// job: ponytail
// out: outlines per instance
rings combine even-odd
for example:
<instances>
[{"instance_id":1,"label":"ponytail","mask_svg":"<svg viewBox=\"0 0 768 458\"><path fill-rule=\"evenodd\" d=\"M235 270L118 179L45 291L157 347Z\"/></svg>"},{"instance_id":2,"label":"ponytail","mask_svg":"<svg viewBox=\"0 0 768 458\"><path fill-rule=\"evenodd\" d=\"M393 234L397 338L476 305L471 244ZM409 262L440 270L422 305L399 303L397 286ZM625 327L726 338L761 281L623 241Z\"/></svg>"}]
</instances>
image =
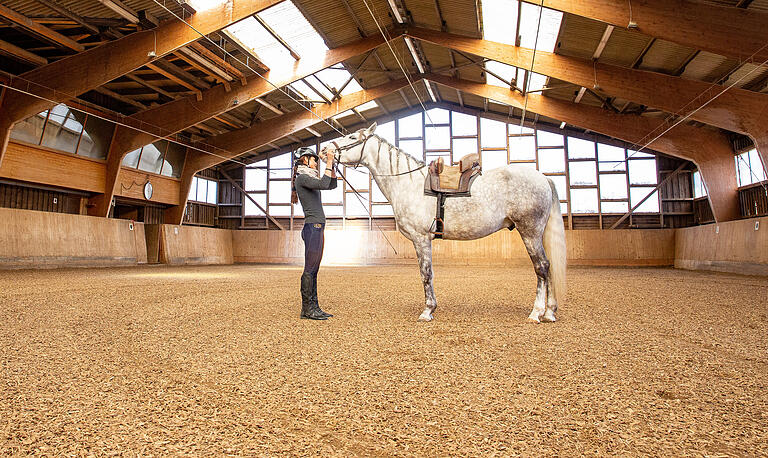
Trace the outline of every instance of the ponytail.
<instances>
[{"instance_id":1,"label":"ponytail","mask_svg":"<svg viewBox=\"0 0 768 458\"><path fill-rule=\"evenodd\" d=\"M295 182L298 166L300 161L295 159L293 167L291 181L291 204L295 204L298 203L298 197L297 192L295 186Z\"/></svg>"}]
</instances>

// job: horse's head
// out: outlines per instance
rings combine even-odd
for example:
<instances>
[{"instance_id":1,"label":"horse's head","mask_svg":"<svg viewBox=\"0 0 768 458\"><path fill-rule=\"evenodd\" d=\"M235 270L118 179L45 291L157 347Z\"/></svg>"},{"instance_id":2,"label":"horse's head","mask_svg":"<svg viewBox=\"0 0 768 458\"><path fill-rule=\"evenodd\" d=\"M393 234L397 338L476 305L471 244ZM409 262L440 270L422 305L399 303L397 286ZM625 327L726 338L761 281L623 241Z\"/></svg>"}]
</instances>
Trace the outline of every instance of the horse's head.
<instances>
[{"instance_id":1,"label":"horse's head","mask_svg":"<svg viewBox=\"0 0 768 458\"><path fill-rule=\"evenodd\" d=\"M366 140L373 134L378 124L374 123L367 129L361 129L355 132L335 140L326 145L321 151L320 157L324 157L325 152L330 151L334 152L336 156L336 160L343 165L358 165L363 157L364 153L363 149L367 142Z\"/></svg>"}]
</instances>

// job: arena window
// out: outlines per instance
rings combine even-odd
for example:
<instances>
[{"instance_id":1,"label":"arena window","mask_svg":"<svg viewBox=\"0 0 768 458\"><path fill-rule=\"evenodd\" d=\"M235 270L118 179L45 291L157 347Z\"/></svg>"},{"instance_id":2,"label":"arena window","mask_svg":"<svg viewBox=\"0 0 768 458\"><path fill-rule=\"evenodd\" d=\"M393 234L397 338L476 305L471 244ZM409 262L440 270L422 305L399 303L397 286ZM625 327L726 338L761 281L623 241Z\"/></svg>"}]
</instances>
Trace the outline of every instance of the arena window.
<instances>
[{"instance_id":1,"label":"arena window","mask_svg":"<svg viewBox=\"0 0 768 458\"><path fill-rule=\"evenodd\" d=\"M176 143L165 140L159 140L127 153L123 159L122 166L141 170L146 172L153 173L176 178L180 177L186 155L186 148Z\"/></svg>"},{"instance_id":2,"label":"arena window","mask_svg":"<svg viewBox=\"0 0 768 458\"><path fill-rule=\"evenodd\" d=\"M202 203L213 204L217 204L218 182L199 177L194 177L190 188L190 192L188 196L188 200Z\"/></svg>"},{"instance_id":3,"label":"arena window","mask_svg":"<svg viewBox=\"0 0 768 458\"><path fill-rule=\"evenodd\" d=\"M377 126L377 134L419 159L433 160L440 156L452 163L467 153L480 152L484 171L508 164L536 169L548 176L556 186L563 214L596 215L622 215L645 198L645 202L634 211L638 213L660 213L660 195L654 188L658 182L656 157L650 153L628 150L624 147L595 141L588 135L565 135L558 129L521 127L517 122L500 120L439 108L431 108L427 117L425 113L411 114ZM291 160L289 152L248 166L245 172L247 192L274 217L303 217L300 205L289 205ZM343 168L348 180L360 193L361 202L347 183L340 181L337 188L323 193L324 210L328 218L367 218L369 213L374 217L392 217L392 208L366 169ZM246 216L265 216L250 200L244 202ZM326 141L309 147L317 150L330 142Z\"/></svg>"},{"instance_id":4,"label":"arena window","mask_svg":"<svg viewBox=\"0 0 768 458\"><path fill-rule=\"evenodd\" d=\"M694 198L699 198L707 196L707 191L704 185L701 174L698 170L693 173L693 184Z\"/></svg>"},{"instance_id":5,"label":"arena window","mask_svg":"<svg viewBox=\"0 0 768 458\"><path fill-rule=\"evenodd\" d=\"M757 150L753 148L753 149L738 155L735 158L735 164L737 172L738 182L739 187L745 186L766 180L766 172L763 164Z\"/></svg>"},{"instance_id":6,"label":"arena window","mask_svg":"<svg viewBox=\"0 0 768 458\"><path fill-rule=\"evenodd\" d=\"M72 108L64 104L60 104L49 110L43 111L16 124L11 132L11 139L22 142L45 147L60 151L98 159L105 159L114 129L114 125L97 117Z\"/></svg>"}]
</instances>

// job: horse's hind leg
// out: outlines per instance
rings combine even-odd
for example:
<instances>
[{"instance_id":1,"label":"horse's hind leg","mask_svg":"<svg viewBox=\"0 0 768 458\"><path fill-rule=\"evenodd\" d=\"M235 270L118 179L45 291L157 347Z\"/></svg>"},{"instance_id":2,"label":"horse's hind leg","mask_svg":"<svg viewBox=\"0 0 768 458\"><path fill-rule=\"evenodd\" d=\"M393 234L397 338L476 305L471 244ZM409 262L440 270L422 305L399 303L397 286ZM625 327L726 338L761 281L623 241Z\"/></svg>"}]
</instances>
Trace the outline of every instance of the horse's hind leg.
<instances>
[{"instance_id":1,"label":"horse's hind leg","mask_svg":"<svg viewBox=\"0 0 768 458\"><path fill-rule=\"evenodd\" d=\"M542 235L538 234L531 236L521 232L523 242L532 261L537 278L537 293L533 309L528 318L531 321L539 323L542 317L549 321L549 317L545 315L548 292L549 280L549 262L544 249Z\"/></svg>"},{"instance_id":2,"label":"horse's hind leg","mask_svg":"<svg viewBox=\"0 0 768 458\"><path fill-rule=\"evenodd\" d=\"M547 304L545 313L542 319L543 321L552 322L556 322L555 312L557 312L557 303L554 290L554 286L553 282L548 280L547 283Z\"/></svg>"},{"instance_id":3,"label":"horse's hind leg","mask_svg":"<svg viewBox=\"0 0 768 458\"><path fill-rule=\"evenodd\" d=\"M419 317L419 321L431 321L433 318L433 313L437 306L436 298L434 293L433 280L431 241L429 237L413 237L413 243L416 251L425 294L425 309Z\"/></svg>"}]
</instances>

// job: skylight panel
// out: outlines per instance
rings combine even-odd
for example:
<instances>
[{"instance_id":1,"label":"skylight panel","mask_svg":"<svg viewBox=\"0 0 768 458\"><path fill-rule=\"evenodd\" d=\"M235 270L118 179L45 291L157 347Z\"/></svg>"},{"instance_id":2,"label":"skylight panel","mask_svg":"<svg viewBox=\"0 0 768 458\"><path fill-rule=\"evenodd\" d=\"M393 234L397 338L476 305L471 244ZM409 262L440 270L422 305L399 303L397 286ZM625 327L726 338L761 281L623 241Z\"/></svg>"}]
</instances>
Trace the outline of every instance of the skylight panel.
<instances>
[{"instance_id":1,"label":"skylight panel","mask_svg":"<svg viewBox=\"0 0 768 458\"><path fill-rule=\"evenodd\" d=\"M321 55L329 50L322 38L293 3L292 1L284 1L258 13L258 17L266 23L295 51L302 57Z\"/></svg>"},{"instance_id":2,"label":"skylight panel","mask_svg":"<svg viewBox=\"0 0 768 458\"><path fill-rule=\"evenodd\" d=\"M339 90L344 85L351 75L347 70L325 69L315 74L316 77L322 81L329 87ZM363 89L355 79L353 79L342 91L341 96L356 92L362 91Z\"/></svg>"},{"instance_id":3,"label":"skylight panel","mask_svg":"<svg viewBox=\"0 0 768 458\"><path fill-rule=\"evenodd\" d=\"M226 30L230 32L238 38L245 45L250 47L259 58L267 65L271 67L283 65L287 62L293 62L295 61L288 50L253 17L249 17L226 28Z\"/></svg>"},{"instance_id":4,"label":"skylight panel","mask_svg":"<svg viewBox=\"0 0 768 458\"><path fill-rule=\"evenodd\" d=\"M518 4L518 0L482 0L483 38L487 40L514 45L516 40L516 33L515 29L517 20Z\"/></svg>"},{"instance_id":5,"label":"skylight panel","mask_svg":"<svg viewBox=\"0 0 768 458\"><path fill-rule=\"evenodd\" d=\"M197 12L205 11L216 7L226 3L227 0L186 0L195 10Z\"/></svg>"},{"instance_id":6,"label":"skylight panel","mask_svg":"<svg viewBox=\"0 0 768 458\"><path fill-rule=\"evenodd\" d=\"M354 115L354 112L351 110L347 110L345 111L332 117L332 119L336 120L344 118L350 116Z\"/></svg>"},{"instance_id":7,"label":"skylight panel","mask_svg":"<svg viewBox=\"0 0 768 458\"><path fill-rule=\"evenodd\" d=\"M312 88L302 81L296 81L290 85L295 91L302 95L305 100L319 101L319 97L316 93Z\"/></svg>"},{"instance_id":8,"label":"skylight panel","mask_svg":"<svg viewBox=\"0 0 768 458\"><path fill-rule=\"evenodd\" d=\"M367 111L373 109L378 108L378 104L374 101L369 101L357 107L356 110L359 112Z\"/></svg>"},{"instance_id":9,"label":"skylight panel","mask_svg":"<svg viewBox=\"0 0 768 458\"><path fill-rule=\"evenodd\" d=\"M544 8L541 14L541 22L539 26L539 11L541 7L530 3L524 2L521 9L520 31L521 41L519 46L549 52L553 52L556 44L562 18L562 12ZM537 31L538 27L538 40L536 39Z\"/></svg>"},{"instance_id":10,"label":"skylight panel","mask_svg":"<svg viewBox=\"0 0 768 458\"><path fill-rule=\"evenodd\" d=\"M539 74L534 72L530 72L530 75L528 81L528 86L527 91L539 91L545 87L547 79L547 76Z\"/></svg>"},{"instance_id":11,"label":"skylight panel","mask_svg":"<svg viewBox=\"0 0 768 458\"><path fill-rule=\"evenodd\" d=\"M505 88L510 88L509 82L516 79L518 71L518 68L495 61L488 61L485 65L488 70L486 74L487 84ZM507 81L501 80L492 74L490 72L492 72Z\"/></svg>"},{"instance_id":12,"label":"skylight panel","mask_svg":"<svg viewBox=\"0 0 768 458\"><path fill-rule=\"evenodd\" d=\"M334 97L332 93L327 89L315 75L310 76L312 77L306 78L308 79L310 86L330 100Z\"/></svg>"}]
</instances>

